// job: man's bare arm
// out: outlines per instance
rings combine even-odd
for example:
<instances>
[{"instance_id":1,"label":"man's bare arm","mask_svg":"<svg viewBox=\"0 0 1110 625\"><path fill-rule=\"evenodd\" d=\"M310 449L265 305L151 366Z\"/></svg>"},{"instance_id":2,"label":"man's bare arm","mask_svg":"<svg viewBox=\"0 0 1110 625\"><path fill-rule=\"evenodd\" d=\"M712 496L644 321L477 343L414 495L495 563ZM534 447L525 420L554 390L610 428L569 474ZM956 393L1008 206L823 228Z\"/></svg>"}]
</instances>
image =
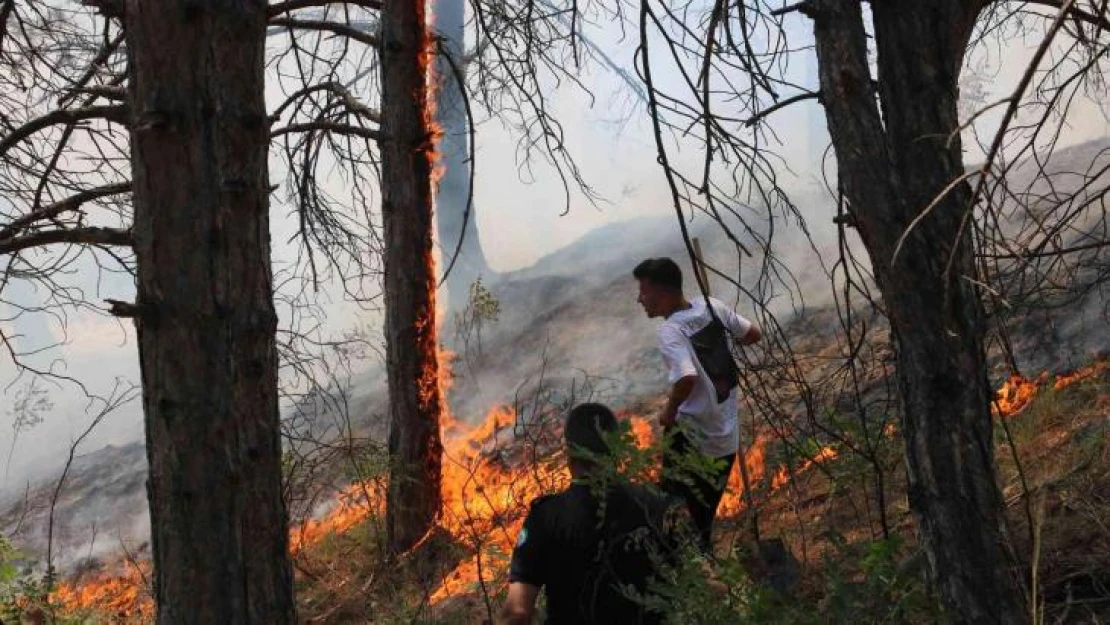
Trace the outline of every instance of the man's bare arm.
<instances>
[{"instance_id":1,"label":"man's bare arm","mask_svg":"<svg viewBox=\"0 0 1110 625\"><path fill-rule=\"evenodd\" d=\"M507 598L498 618L498 625L530 625L533 619L536 601L539 591L538 587L522 582L511 582L509 588Z\"/></svg>"},{"instance_id":2,"label":"man's bare arm","mask_svg":"<svg viewBox=\"0 0 1110 625\"><path fill-rule=\"evenodd\" d=\"M737 342L741 345L749 345L759 341L762 337L762 332L760 327L754 322L752 322L746 334L738 339Z\"/></svg>"},{"instance_id":3,"label":"man's bare arm","mask_svg":"<svg viewBox=\"0 0 1110 625\"><path fill-rule=\"evenodd\" d=\"M681 404L687 399L693 390L698 378L695 376L686 376L678 380L672 387L668 402L660 418L660 424L665 427L670 427L676 422L678 409Z\"/></svg>"}]
</instances>

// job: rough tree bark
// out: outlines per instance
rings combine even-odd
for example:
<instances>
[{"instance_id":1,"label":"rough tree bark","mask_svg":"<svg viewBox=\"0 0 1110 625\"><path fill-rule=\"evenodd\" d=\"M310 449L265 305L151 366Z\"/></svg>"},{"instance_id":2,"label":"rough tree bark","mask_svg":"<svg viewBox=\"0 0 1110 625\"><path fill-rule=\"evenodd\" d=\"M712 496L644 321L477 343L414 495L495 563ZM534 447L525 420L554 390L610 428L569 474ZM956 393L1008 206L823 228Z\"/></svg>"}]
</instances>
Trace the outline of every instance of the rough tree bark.
<instances>
[{"instance_id":1,"label":"rough tree bark","mask_svg":"<svg viewBox=\"0 0 1110 625\"><path fill-rule=\"evenodd\" d=\"M426 79L434 49L427 33L423 0L386 0L381 12L382 58L382 129L384 137L381 143L382 205L385 241L384 278L388 382L390 409L390 437L391 477L387 495L386 525L389 548L394 554L409 549L431 528L439 512L442 447L439 432L441 398L438 383L435 295L436 279L433 257L433 203L432 177L435 143Z\"/></svg>"},{"instance_id":2,"label":"rough tree bark","mask_svg":"<svg viewBox=\"0 0 1110 625\"><path fill-rule=\"evenodd\" d=\"M264 48L266 4L263 0L126 0L125 27L128 52L134 206L134 242L138 268L137 324L146 426L155 592L158 623L295 623L285 506L282 499L275 329L268 225L267 124L264 96Z\"/></svg>"},{"instance_id":3,"label":"rough tree bark","mask_svg":"<svg viewBox=\"0 0 1110 625\"><path fill-rule=\"evenodd\" d=\"M963 57L978 13L977 5L959 0L893 0L871 4L877 53L879 105L868 66L864 20L859 0L809 0L804 9L814 21L821 91L845 197L869 255L888 314L897 350L909 497L934 582L953 623L1021 623L1030 620L1022 599L1021 574L1004 532L1002 502L994 470L990 404L992 395L984 362L984 310L975 284L970 230L961 228L972 192L967 184L959 184L909 233L893 267L892 260L897 243L913 220L947 186L964 174L957 122L958 80Z\"/></svg>"},{"instance_id":4,"label":"rough tree bark","mask_svg":"<svg viewBox=\"0 0 1110 625\"><path fill-rule=\"evenodd\" d=\"M480 277L491 278L492 274L484 255L477 229L476 211L471 201L468 209L471 174L469 124L466 113L463 88L455 74L465 76L467 64L464 58L465 0L436 0L434 6L435 27L443 50L453 60L454 68L443 54L437 58L436 119L443 133L438 147L443 168L436 195L436 211L438 238L445 264L450 261L462 237L462 246L446 281L451 309L460 310L466 305L471 284Z\"/></svg>"}]
</instances>

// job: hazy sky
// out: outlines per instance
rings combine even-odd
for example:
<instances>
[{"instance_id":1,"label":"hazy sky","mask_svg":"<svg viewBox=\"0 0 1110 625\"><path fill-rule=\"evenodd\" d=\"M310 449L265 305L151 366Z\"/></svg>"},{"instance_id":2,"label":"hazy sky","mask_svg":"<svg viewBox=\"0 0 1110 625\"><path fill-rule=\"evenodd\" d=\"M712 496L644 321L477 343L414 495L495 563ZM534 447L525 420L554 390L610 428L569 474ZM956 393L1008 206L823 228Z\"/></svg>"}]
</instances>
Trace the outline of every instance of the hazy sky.
<instances>
[{"instance_id":1,"label":"hazy sky","mask_svg":"<svg viewBox=\"0 0 1110 625\"><path fill-rule=\"evenodd\" d=\"M597 96L591 108L582 91L569 87L555 93L556 112L566 131L566 142L586 178L603 200L594 207L575 195L568 216L559 216L564 207L562 188L549 167L537 162L534 182L527 184L519 179L515 140L494 121L485 122L478 130L476 207L480 237L492 269L504 271L523 267L605 223L672 211L666 186L655 161L655 147L644 108L614 74L598 66L590 66L583 81ZM134 335L131 324L85 313L69 318L65 333L66 346L49 357L64 360L67 373L86 382L90 388L106 394L116 377L138 382ZM54 406L43 423L18 438L3 488L19 487L28 475L55 467L60 455L88 421L85 401L71 389L47 388ZM776 114L773 125L782 144L777 148L798 177L785 183L800 189L816 180L814 168L827 141L822 112L809 101ZM1030 53L1030 43L1016 42L1003 50L977 51L970 60L981 79L976 90L984 102L992 102L1010 93ZM142 438L140 404L136 401L104 423L85 449ZM1063 146L1107 135L1107 123L1097 104L1082 102L1063 133ZM619 29L609 25L590 32L618 65L631 69L636 40L620 38ZM13 328L40 345L46 336L63 339L60 327L45 318L24 318ZM288 212L283 206L274 208L274 255L287 259L291 250L284 243L294 224L280 216ZM329 307L337 334L358 320L353 308L338 303ZM0 451L5 459L13 443L10 411L0 409ZM812 58L793 64L794 78L805 85L815 83ZM131 289L124 280L110 284L97 296L129 299ZM974 130L987 136L1002 111L983 116ZM805 38L809 24L798 16L790 34ZM22 384L4 389L0 406L10 405ZM12 379L12 364L0 360L0 382ZM968 164L981 157L968 145ZM662 71L661 82L673 81L675 76ZM832 227L821 215L817 227ZM700 156L692 151L682 158L694 159Z\"/></svg>"}]
</instances>

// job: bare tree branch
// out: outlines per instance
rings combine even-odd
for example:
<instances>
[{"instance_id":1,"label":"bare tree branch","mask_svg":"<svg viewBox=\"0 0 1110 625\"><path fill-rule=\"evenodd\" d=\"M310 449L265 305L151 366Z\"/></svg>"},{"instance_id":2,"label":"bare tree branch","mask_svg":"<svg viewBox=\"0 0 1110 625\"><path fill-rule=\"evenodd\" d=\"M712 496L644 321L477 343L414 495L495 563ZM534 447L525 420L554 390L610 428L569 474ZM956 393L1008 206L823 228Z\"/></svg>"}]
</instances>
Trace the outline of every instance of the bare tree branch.
<instances>
[{"instance_id":1,"label":"bare tree branch","mask_svg":"<svg viewBox=\"0 0 1110 625\"><path fill-rule=\"evenodd\" d=\"M268 21L272 27L280 27L292 30L307 30L328 32L357 41L373 48L379 47L380 42L377 36L347 25L335 22L320 20L306 20L290 18L275 18Z\"/></svg>"},{"instance_id":2,"label":"bare tree branch","mask_svg":"<svg viewBox=\"0 0 1110 625\"><path fill-rule=\"evenodd\" d=\"M304 8L323 7L331 5L347 5L358 6L366 9L379 10L383 7L381 0L285 0L287 1L271 5L268 10L268 15L272 17Z\"/></svg>"},{"instance_id":3,"label":"bare tree branch","mask_svg":"<svg viewBox=\"0 0 1110 625\"><path fill-rule=\"evenodd\" d=\"M17 231L37 221L52 219L62 213L77 210L84 204L102 198L131 192L131 182L112 184L83 191L75 195L15 219L0 229L0 242L13 237Z\"/></svg>"},{"instance_id":4,"label":"bare tree branch","mask_svg":"<svg viewBox=\"0 0 1110 625\"><path fill-rule=\"evenodd\" d=\"M112 40L106 42L97 54L91 61L87 70L69 89L67 93L58 99L59 106L65 106L87 87L90 81L100 73L104 66L119 49L124 39L124 35L121 30ZM96 85L92 89L110 88L105 85Z\"/></svg>"},{"instance_id":5,"label":"bare tree branch","mask_svg":"<svg viewBox=\"0 0 1110 625\"><path fill-rule=\"evenodd\" d=\"M107 398L100 400L101 406L85 429L69 446L67 457L61 474L57 481L51 497L48 519L46 560L47 564L47 578L48 590L51 590L55 579L53 560L55 513L58 501L75 458L77 450L103 420L107 416L119 408L141 396L139 387L131 384L126 384L117 378L114 388Z\"/></svg>"},{"instance_id":6,"label":"bare tree branch","mask_svg":"<svg viewBox=\"0 0 1110 625\"><path fill-rule=\"evenodd\" d=\"M1023 0L1023 3L1045 6L1058 10L1062 9L1067 16L1075 18L1081 21L1099 28L1103 30L1110 30L1110 21L1105 14L1094 14L1084 10L1076 6L1070 2L1063 2L1059 0Z\"/></svg>"},{"instance_id":7,"label":"bare tree branch","mask_svg":"<svg viewBox=\"0 0 1110 625\"><path fill-rule=\"evenodd\" d=\"M63 124L73 124L94 119L102 119L121 124L126 124L128 109L126 105L105 105L103 106L92 106L80 109L66 109L54 111L25 123L0 140L0 156L4 155L16 144L37 132L52 125Z\"/></svg>"},{"instance_id":8,"label":"bare tree branch","mask_svg":"<svg viewBox=\"0 0 1110 625\"><path fill-rule=\"evenodd\" d=\"M324 121L292 124L271 131L271 139L290 133L313 132L322 132L343 135L355 136L374 141L381 141L384 135L380 131L351 125Z\"/></svg>"},{"instance_id":9,"label":"bare tree branch","mask_svg":"<svg viewBox=\"0 0 1110 625\"><path fill-rule=\"evenodd\" d=\"M130 230L101 227L83 227L79 228L40 231L6 239L0 239L0 254L9 254L35 247L60 243L71 244L120 246L132 246L132 238Z\"/></svg>"},{"instance_id":10,"label":"bare tree branch","mask_svg":"<svg viewBox=\"0 0 1110 625\"><path fill-rule=\"evenodd\" d=\"M783 100L767 108L745 120L744 125L749 127L754 125L770 115L791 105L803 101L813 99L821 100L821 96L820 92L813 92L811 93L802 93Z\"/></svg>"}]
</instances>

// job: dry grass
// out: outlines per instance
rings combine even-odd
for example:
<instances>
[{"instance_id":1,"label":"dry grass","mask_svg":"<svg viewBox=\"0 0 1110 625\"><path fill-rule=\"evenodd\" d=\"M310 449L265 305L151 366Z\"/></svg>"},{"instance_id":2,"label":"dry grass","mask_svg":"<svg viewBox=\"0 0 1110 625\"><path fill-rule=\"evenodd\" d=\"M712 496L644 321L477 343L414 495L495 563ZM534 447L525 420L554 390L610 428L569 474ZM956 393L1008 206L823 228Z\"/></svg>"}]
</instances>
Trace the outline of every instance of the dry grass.
<instances>
[{"instance_id":1,"label":"dry grass","mask_svg":"<svg viewBox=\"0 0 1110 625\"><path fill-rule=\"evenodd\" d=\"M1033 560L1035 535L1038 549L1037 568L1039 611L1043 623L1100 623L1110 621L1110 442L1110 371L1103 370L1098 376L1057 391L1047 383L1027 407L1007 420L1015 448L999 427L996 443L999 477L1008 506L1008 519L1015 550L1027 565ZM431 608L427 602L428 592L465 554L447 538L438 536L398 562L390 563L379 555L377 527L369 521L340 536L331 536L298 556L297 592L302 618L306 623L483 623L490 609L480 592L464 593ZM798 601L824 607L831 598L830 575L862 585L863 573L858 546L882 537L869 464L847 452L795 475L789 483L775 490L762 483L757 492L761 538L782 538L801 563L802 578L795 591ZM904 495L905 482L899 440L896 433L883 448L882 460L889 476L887 510L890 533L903 538L898 554L904 574L923 577L923 561L916 553L913 524ZM751 544L751 517L747 514L724 521L716 539L719 554ZM1014 456L1014 448L1030 491L1027 500ZM929 616L904 614L901 622L928 622ZM1040 532L1030 532L1030 517Z\"/></svg>"},{"instance_id":2,"label":"dry grass","mask_svg":"<svg viewBox=\"0 0 1110 625\"><path fill-rule=\"evenodd\" d=\"M1038 621L1046 623L1110 623L1110 371L1104 369L1097 376L1056 391L1047 380L1033 401L1022 411L1006 419L1015 444L1011 446L1003 428L996 428L996 454L999 478L1007 504L1007 519L1014 550L1026 567L1037 561ZM786 487L758 497L760 538L782 538L801 562L803 574L797 593L819 604L829 591L828 579L831 572L853 581L863 577L852 550L842 547L880 539L884 535L878 523L873 476L866 461L847 453L795 477ZM887 509L890 533L904 538L901 554L905 571L923 571L923 563L918 556L913 521L906 499L900 440L896 434L883 449L882 459L889 479ZM752 541L750 516L724 521L716 546L719 553ZM1027 497L1018 468L1019 461L1029 492ZM1039 554L1034 559L1034 542Z\"/></svg>"},{"instance_id":3,"label":"dry grass","mask_svg":"<svg viewBox=\"0 0 1110 625\"><path fill-rule=\"evenodd\" d=\"M1028 564L1033 563L1034 545L1039 553L1036 564L1045 623L1086 623L1110 621L1110 435L1110 373L1103 371L1097 378L1060 390L1046 389L1010 423L1021 471L1008 445L999 451L999 472L1008 505L1014 543ZM1022 472L1029 491L1026 497L1022 483Z\"/></svg>"}]
</instances>

